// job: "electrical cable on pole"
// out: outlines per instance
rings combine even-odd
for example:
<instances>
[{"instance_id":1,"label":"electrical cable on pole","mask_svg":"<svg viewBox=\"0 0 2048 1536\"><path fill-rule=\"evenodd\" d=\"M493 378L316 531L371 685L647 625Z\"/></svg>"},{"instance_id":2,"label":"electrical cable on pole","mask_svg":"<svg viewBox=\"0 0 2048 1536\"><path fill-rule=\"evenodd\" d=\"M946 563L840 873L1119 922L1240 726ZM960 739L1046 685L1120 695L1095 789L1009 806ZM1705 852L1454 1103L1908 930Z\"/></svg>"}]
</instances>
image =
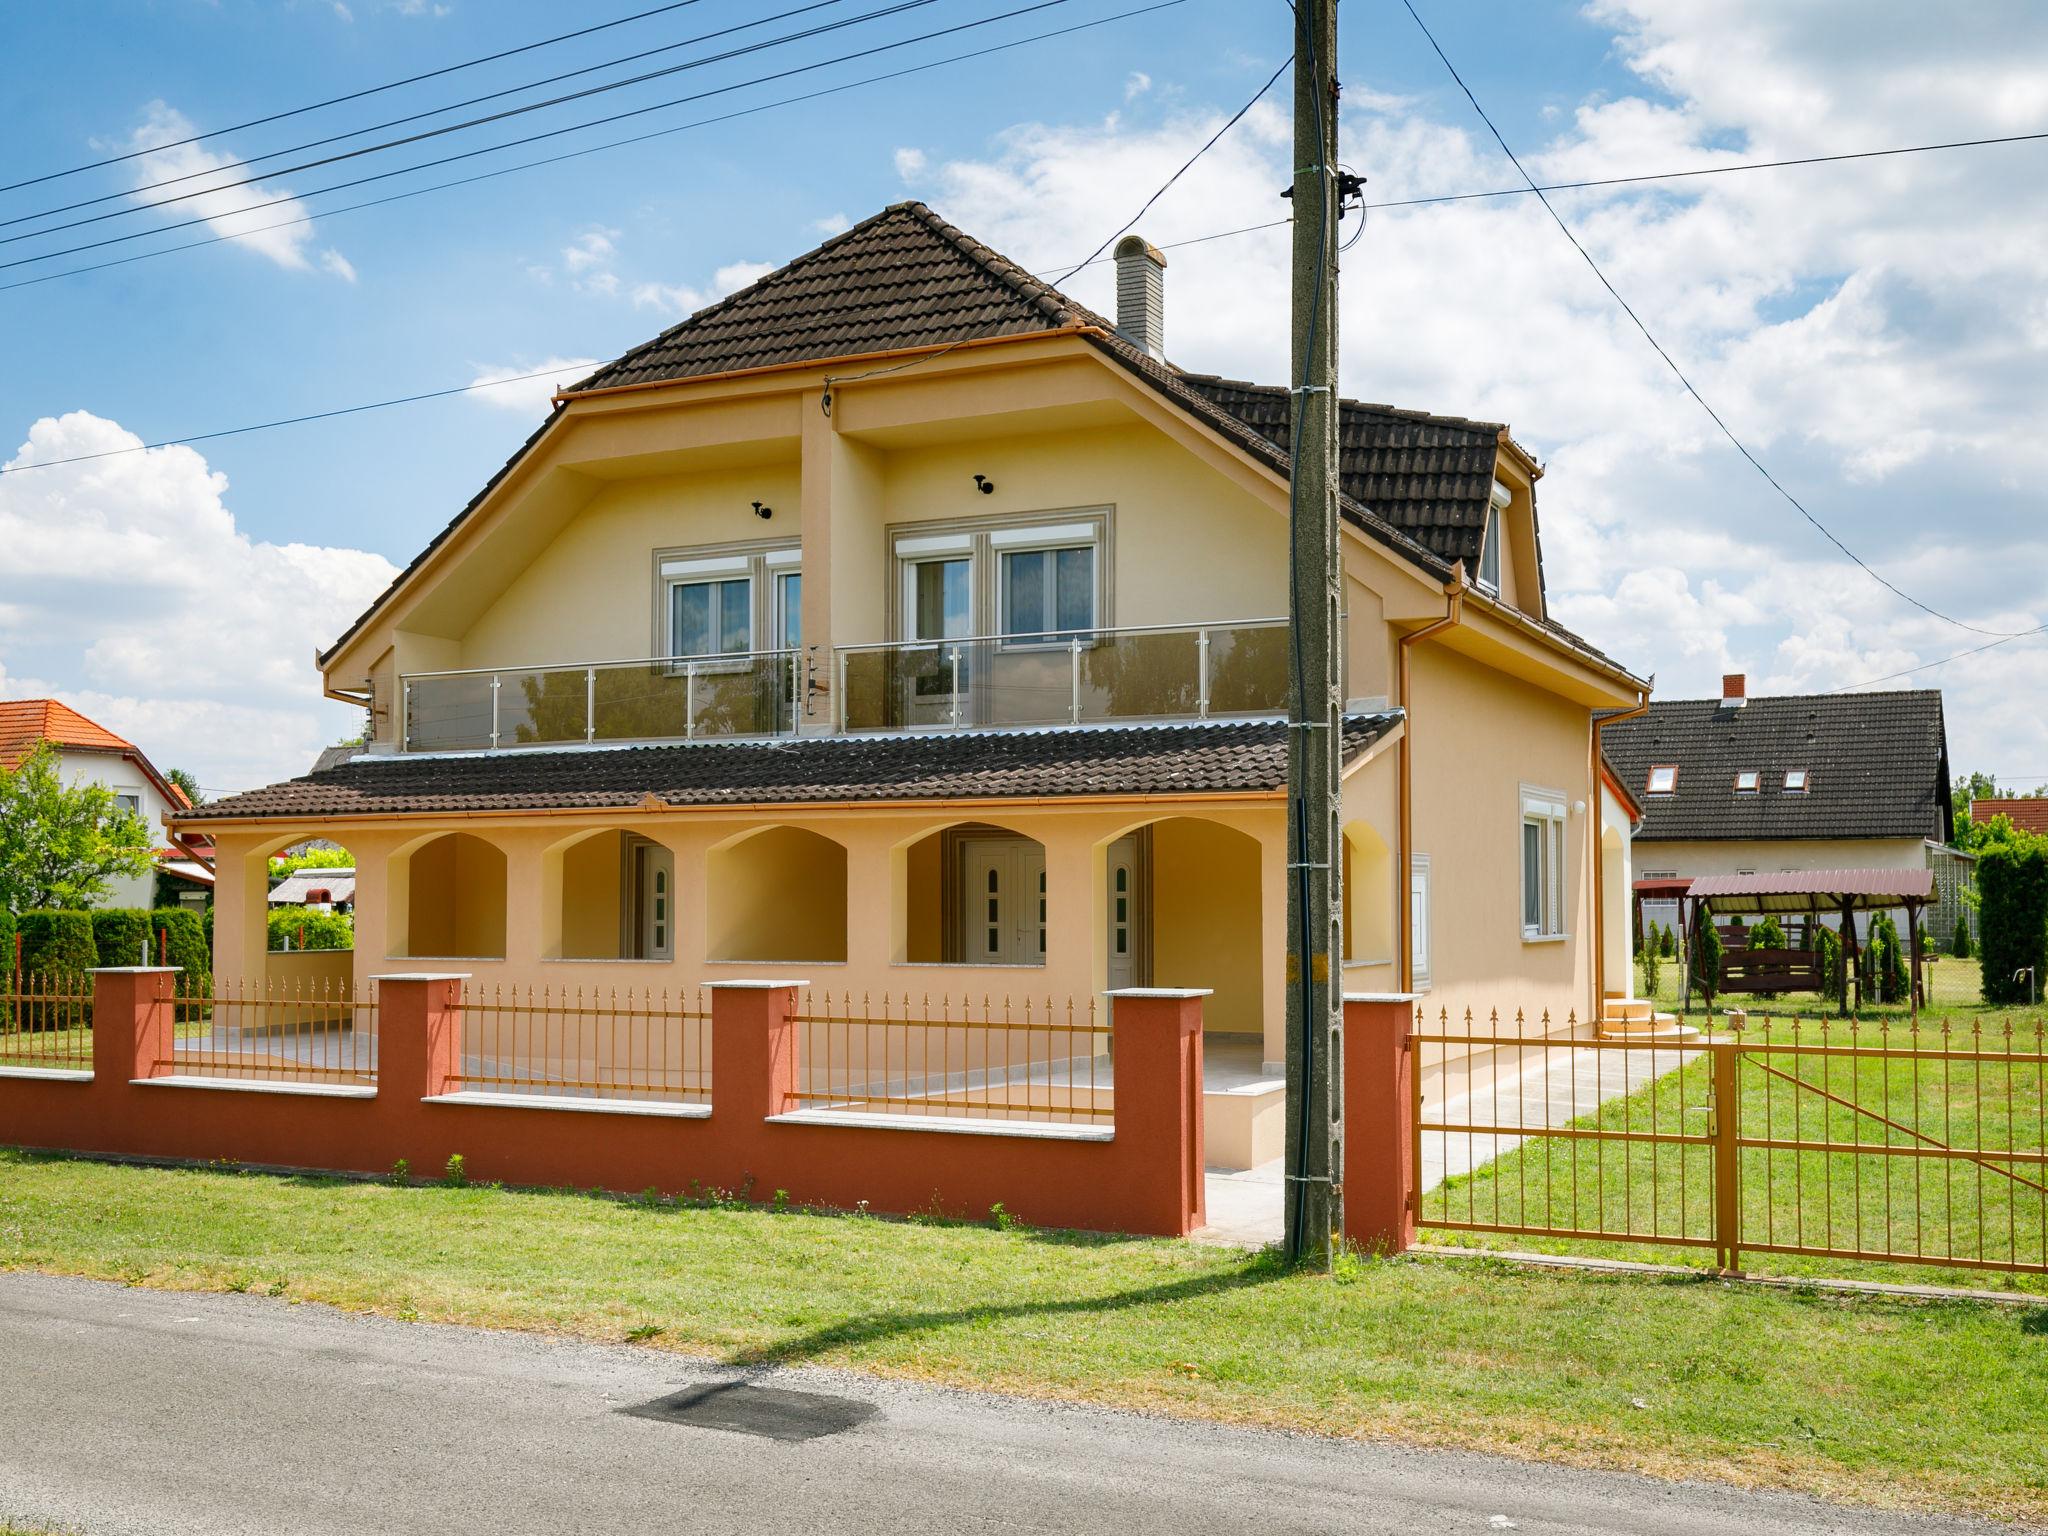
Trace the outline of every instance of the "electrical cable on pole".
<instances>
[{"instance_id":1,"label":"electrical cable on pole","mask_svg":"<svg viewBox=\"0 0 2048 1536\"><path fill-rule=\"evenodd\" d=\"M1291 1261L1327 1270L1342 1226L1339 941L1341 878L1339 859L1342 727L1337 446L1337 227L1342 204L1337 156L1337 0L1293 0L1295 68L1293 218L1290 468L1290 667L1288 757L1286 1025L1285 1252Z\"/></svg>"}]
</instances>

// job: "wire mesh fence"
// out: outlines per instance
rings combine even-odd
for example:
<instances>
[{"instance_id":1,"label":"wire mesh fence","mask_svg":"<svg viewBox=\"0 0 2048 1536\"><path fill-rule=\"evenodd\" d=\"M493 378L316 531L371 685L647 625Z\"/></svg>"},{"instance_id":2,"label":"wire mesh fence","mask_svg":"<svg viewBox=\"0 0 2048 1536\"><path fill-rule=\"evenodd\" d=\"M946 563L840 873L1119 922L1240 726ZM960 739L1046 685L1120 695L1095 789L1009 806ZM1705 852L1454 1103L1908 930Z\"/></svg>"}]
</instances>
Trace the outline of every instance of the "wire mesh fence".
<instances>
[{"instance_id":1,"label":"wire mesh fence","mask_svg":"<svg viewBox=\"0 0 2048 1536\"><path fill-rule=\"evenodd\" d=\"M173 1027L167 1049L152 1062L154 1075L258 1082L371 1086L377 1081L377 1005L374 980L358 991L350 980L334 978L266 978L254 981L216 981L206 993L185 995L166 977L164 985L172 1007Z\"/></svg>"},{"instance_id":2,"label":"wire mesh fence","mask_svg":"<svg viewBox=\"0 0 2048 1536\"><path fill-rule=\"evenodd\" d=\"M68 1072L93 1070L92 1000L93 978L87 973L66 974L16 971L0 975L0 1068Z\"/></svg>"},{"instance_id":3,"label":"wire mesh fence","mask_svg":"<svg viewBox=\"0 0 2048 1536\"><path fill-rule=\"evenodd\" d=\"M793 1022L799 1031L797 1062L787 1094L788 1109L1071 1124L1105 1124L1114 1114L1108 1023L1098 1020L1093 999L1078 1007L1073 1000L951 999L834 996L807 994Z\"/></svg>"},{"instance_id":4,"label":"wire mesh fence","mask_svg":"<svg viewBox=\"0 0 2048 1536\"><path fill-rule=\"evenodd\" d=\"M542 1097L709 1104L712 1083L711 1018L699 992L654 993L496 986L464 989L460 1085L464 1090Z\"/></svg>"}]
</instances>

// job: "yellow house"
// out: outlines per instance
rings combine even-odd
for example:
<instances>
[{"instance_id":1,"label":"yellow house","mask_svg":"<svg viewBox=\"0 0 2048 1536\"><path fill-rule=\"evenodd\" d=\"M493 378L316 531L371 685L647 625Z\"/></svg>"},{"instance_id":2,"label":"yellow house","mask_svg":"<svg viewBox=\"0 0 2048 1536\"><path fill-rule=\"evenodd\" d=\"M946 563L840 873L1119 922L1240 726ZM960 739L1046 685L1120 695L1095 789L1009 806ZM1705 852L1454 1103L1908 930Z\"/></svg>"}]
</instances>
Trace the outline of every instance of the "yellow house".
<instances>
[{"instance_id":1,"label":"yellow house","mask_svg":"<svg viewBox=\"0 0 2048 1536\"><path fill-rule=\"evenodd\" d=\"M799 976L834 994L1080 1000L1126 984L1206 987L1211 1087L1268 1091L1284 1050L1287 391L1186 373L1164 360L1164 257L1135 236L1118 246L1119 323L1092 314L914 203L895 205L630 352L559 396L547 421L319 661L328 695L367 706L372 740L346 764L177 815L218 845L217 974L255 979L285 964L265 951L266 858L289 843L319 835L356 856L356 980L390 969L462 970L484 985L657 989L731 977ZM1547 617L1535 495L1540 468L1498 425L1347 402L1343 407L1346 989L1424 993L1429 1007L1526 1009L1589 1022L1626 983L1627 820L1600 781L1597 720L1643 703L1647 685Z\"/></svg>"}]
</instances>

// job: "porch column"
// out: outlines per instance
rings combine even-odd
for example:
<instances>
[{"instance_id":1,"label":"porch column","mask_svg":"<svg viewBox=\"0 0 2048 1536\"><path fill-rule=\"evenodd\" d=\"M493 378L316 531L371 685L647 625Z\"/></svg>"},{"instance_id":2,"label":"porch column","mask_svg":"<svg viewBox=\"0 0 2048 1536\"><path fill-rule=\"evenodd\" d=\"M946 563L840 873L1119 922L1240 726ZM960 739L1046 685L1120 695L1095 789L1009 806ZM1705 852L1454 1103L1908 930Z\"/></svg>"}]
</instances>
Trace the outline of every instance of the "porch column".
<instances>
[{"instance_id":1,"label":"porch column","mask_svg":"<svg viewBox=\"0 0 2048 1536\"><path fill-rule=\"evenodd\" d=\"M524 832L505 836L501 844L506 860L505 960L528 966L538 961L543 952L543 887L546 874L544 853L545 833Z\"/></svg>"},{"instance_id":2,"label":"porch column","mask_svg":"<svg viewBox=\"0 0 2048 1536\"><path fill-rule=\"evenodd\" d=\"M1260 914L1261 996L1263 1028L1263 1068L1269 1072L1284 1072L1286 1049L1287 868L1286 838L1284 820L1280 827L1259 832L1261 901Z\"/></svg>"},{"instance_id":3,"label":"porch column","mask_svg":"<svg viewBox=\"0 0 2048 1536\"><path fill-rule=\"evenodd\" d=\"M849 963L885 964L897 959L897 903L903 898L896 887L894 837L901 827L893 824L852 823L845 830L847 873L846 952Z\"/></svg>"},{"instance_id":4,"label":"porch column","mask_svg":"<svg viewBox=\"0 0 2048 1536\"><path fill-rule=\"evenodd\" d=\"M1106 986L1105 924L1098 919L1106 868L1094 844L1093 827L1074 818L1054 818L1032 829L1045 847L1047 884L1046 985L1056 993L1072 993L1078 997L1100 993Z\"/></svg>"}]
</instances>

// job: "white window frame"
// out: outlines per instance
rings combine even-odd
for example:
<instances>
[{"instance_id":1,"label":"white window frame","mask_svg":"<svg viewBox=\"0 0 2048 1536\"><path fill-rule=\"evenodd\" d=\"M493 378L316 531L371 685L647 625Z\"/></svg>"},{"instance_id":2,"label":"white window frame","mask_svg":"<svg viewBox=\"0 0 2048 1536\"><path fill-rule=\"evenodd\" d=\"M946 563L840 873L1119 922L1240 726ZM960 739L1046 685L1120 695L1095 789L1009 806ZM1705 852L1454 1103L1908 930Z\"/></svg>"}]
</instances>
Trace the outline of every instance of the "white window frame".
<instances>
[{"instance_id":1,"label":"white window frame","mask_svg":"<svg viewBox=\"0 0 2048 1536\"><path fill-rule=\"evenodd\" d=\"M1758 794L1761 790L1761 770L1756 769L1737 770L1734 785L1735 792L1739 794Z\"/></svg>"},{"instance_id":2,"label":"white window frame","mask_svg":"<svg viewBox=\"0 0 2048 1536\"><path fill-rule=\"evenodd\" d=\"M1431 965L1432 929L1431 913L1432 897L1431 855L1424 853L1411 854L1407 893L1407 931L1405 941L1409 948L1411 986L1414 991L1428 991L1432 986Z\"/></svg>"},{"instance_id":3,"label":"white window frame","mask_svg":"<svg viewBox=\"0 0 2048 1536\"><path fill-rule=\"evenodd\" d=\"M1003 649L1036 650L1067 648L1078 633L1086 644L1096 643L1097 632L1111 625L1112 507L1100 506L952 521L893 525L887 532L889 552L897 572L892 586L896 604L891 627L897 643L913 642L914 567L925 560L966 558L968 565L968 638L1000 637L1011 632L1004 589L1002 557L1007 554L1086 548L1092 551L1091 623L1085 630L1062 631L1034 630L1033 634L1058 634L1061 638L1004 644Z\"/></svg>"},{"instance_id":4,"label":"white window frame","mask_svg":"<svg viewBox=\"0 0 2048 1536\"><path fill-rule=\"evenodd\" d=\"M747 641L744 652L715 651L694 653L710 663L782 649L772 643L780 634L780 576L802 574L800 545L724 546L658 550L655 556L657 607L654 642L663 660L691 659L678 649L674 625L676 590L681 587L744 581L747 585ZM714 593L713 636L718 636L723 596Z\"/></svg>"},{"instance_id":5,"label":"white window frame","mask_svg":"<svg viewBox=\"0 0 2048 1536\"><path fill-rule=\"evenodd\" d=\"M117 810L126 811L139 817L143 814L143 797L140 790L114 790L113 800Z\"/></svg>"},{"instance_id":6,"label":"white window frame","mask_svg":"<svg viewBox=\"0 0 2048 1536\"><path fill-rule=\"evenodd\" d=\"M1785 793L1800 794L1808 793L1810 786L1810 771L1804 768L1785 769L1782 788Z\"/></svg>"},{"instance_id":7,"label":"white window frame","mask_svg":"<svg viewBox=\"0 0 2048 1536\"><path fill-rule=\"evenodd\" d=\"M1646 782L1645 794L1664 795L1675 794L1679 771L1679 766L1674 764L1652 764ZM1661 789L1657 787L1658 775L1669 773L1669 782Z\"/></svg>"},{"instance_id":8,"label":"white window frame","mask_svg":"<svg viewBox=\"0 0 2048 1536\"><path fill-rule=\"evenodd\" d=\"M1474 575L1475 584L1490 594L1498 596L1501 586L1503 514L1512 503L1512 491L1496 479L1492 485L1482 535L1482 545Z\"/></svg>"},{"instance_id":9,"label":"white window frame","mask_svg":"<svg viewBox=\"0 0 2048 1536\"><path fill-rule=\"evenodd\" d=\"M1524 942L1558 942L1569 937L1567 917L1569 801L1563 792L1524 784L1520 791L1520 814L1517 833L1520 873L1517 910ZM1537 830L1536 865L1531 868L1528 830ZM1529 915L1532 876L1535 880L1536 918L1532 924Z\"/></svg>"}]
</instances>

